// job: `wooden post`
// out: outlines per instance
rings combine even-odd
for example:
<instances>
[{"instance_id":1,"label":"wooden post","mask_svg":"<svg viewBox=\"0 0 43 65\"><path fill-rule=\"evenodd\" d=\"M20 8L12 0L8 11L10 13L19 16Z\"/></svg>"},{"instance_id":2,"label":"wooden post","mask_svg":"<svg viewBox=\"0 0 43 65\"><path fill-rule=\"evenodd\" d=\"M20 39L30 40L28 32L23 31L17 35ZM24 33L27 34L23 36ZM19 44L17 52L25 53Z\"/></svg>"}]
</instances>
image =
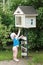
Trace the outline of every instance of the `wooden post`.
<instances>
[{"instance_id":1,"label":"wooden post","mask_svg":"<svg viewBox=\"0 0 43 65\"><path fill-rule=\"evenodd\" d=\"M28 29L26 29L26 33L27 41L27 59L28 57Z\"/></svg>"},{"instance_id":2,"label":"wooden post","mask_svg":"<svg viewBox=\"0 0 43 65\"><path fill-rule=\"evenodd\" d=\"M28 58L28 29L24 29L26 30L23 30L24 35L25 33L26 39L27 40L23 40L21 43L21 52L22 50L21 54L23 58L24 57ZM25 31L25 32L24 33L24 31ZM25 44L25 42L26 42L26 43ZM24 47L24 45L25 45L25 46Z\"/></svg>"}]
</instances>

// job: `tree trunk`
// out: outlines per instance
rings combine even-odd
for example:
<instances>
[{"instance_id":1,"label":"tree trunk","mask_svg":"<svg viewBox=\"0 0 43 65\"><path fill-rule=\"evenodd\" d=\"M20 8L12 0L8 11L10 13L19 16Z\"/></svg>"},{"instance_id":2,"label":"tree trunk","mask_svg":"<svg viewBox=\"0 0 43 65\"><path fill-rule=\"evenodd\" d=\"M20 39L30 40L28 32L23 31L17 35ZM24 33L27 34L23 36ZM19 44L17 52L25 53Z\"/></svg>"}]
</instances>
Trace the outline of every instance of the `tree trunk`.
<instances>
[{"instance_id":1,"label":"tree trunk","mask_svg":"<svg viewBox=\"0 0 43 65\"><path fill-rule=\"evenodd\" d=\"M3 11L5 11L5 0L3 0Z\"/></svg>"}]
</instances>

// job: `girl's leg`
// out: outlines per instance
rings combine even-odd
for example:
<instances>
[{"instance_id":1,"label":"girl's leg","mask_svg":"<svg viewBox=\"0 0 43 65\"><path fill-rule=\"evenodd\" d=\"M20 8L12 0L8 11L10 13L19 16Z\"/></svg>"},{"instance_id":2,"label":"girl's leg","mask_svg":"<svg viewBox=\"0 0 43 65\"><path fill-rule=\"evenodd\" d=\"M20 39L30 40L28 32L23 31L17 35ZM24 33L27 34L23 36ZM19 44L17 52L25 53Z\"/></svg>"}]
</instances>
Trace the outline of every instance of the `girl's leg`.
<instances>
[{"instance_id":1,"label":"girl's leg","mask_svg":"<svg viewBox=\"0 0 43 65\"><path fill-rule=\"evenodd\" d=\"M17 58L18 51L17 47L15 47L14 58Z\"/></svg>"},{"instance_id":2,"label":"girl's leg","mask_svg":"<svg viewBox=\"0 0 43 65\"><path fill-rule=\"evenodd\" d=\"M13 50L13 59L17 61L18 61L17 56L18 52L18 48L16 46Z\"/></svg>"}]
</instances>

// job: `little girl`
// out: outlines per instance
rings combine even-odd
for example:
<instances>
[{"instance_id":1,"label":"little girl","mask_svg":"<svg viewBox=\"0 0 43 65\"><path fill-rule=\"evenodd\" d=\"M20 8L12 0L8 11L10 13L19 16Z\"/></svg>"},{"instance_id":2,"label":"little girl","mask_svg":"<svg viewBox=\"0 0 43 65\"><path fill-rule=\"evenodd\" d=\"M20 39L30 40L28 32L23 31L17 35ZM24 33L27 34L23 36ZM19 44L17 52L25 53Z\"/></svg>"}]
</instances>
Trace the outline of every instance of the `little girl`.
<instances>
[{"instance_id":1,"label":"little girl","mask_svg":"<svg viewBox=\"0 0 43 65\"><path fill-rule=\"evenodd\" d=\"M23 36L22 34L19 38L20 32L20 28L17 35L15 33L11 33L11 35L10 36L13 41L13 60L18 61L20 60L18 59L17 58L18 51L19 43L19 39L23 37Z\"/></svg>"}]
</instances>

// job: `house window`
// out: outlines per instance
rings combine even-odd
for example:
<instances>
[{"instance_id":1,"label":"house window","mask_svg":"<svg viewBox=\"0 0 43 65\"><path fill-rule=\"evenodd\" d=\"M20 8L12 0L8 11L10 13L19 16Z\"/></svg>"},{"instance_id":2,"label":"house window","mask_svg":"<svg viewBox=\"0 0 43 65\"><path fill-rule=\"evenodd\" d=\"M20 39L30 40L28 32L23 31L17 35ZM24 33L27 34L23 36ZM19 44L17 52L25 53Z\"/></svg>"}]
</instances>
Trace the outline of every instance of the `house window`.
<instances>
[{"instance_id":1,"label":"house window","mask_svg":"<svg viewBox=\"0 0 43 65\"><path fill-rule=\"evenodd\" d=\"M16 17L16 25L21 25L21 17Z\"/></svg>"},{"instance_id":2,"label":"house window","mask_svg":"<svg viewBox=\"0 0 43 65\"><path fill-rule=\"evenodd\" d=\"M31 25L33 25L33 19L31 19Z\"/></svg>"},{"instance_id":3,"label":"house window","mask_svg":"<svg viewBox=\"0 0 43 65\"><path fill-rule=\"evenodd\" d=\"M17 13L20 13L20 11L17 11Z\"/></svg>"}]
</instances>

